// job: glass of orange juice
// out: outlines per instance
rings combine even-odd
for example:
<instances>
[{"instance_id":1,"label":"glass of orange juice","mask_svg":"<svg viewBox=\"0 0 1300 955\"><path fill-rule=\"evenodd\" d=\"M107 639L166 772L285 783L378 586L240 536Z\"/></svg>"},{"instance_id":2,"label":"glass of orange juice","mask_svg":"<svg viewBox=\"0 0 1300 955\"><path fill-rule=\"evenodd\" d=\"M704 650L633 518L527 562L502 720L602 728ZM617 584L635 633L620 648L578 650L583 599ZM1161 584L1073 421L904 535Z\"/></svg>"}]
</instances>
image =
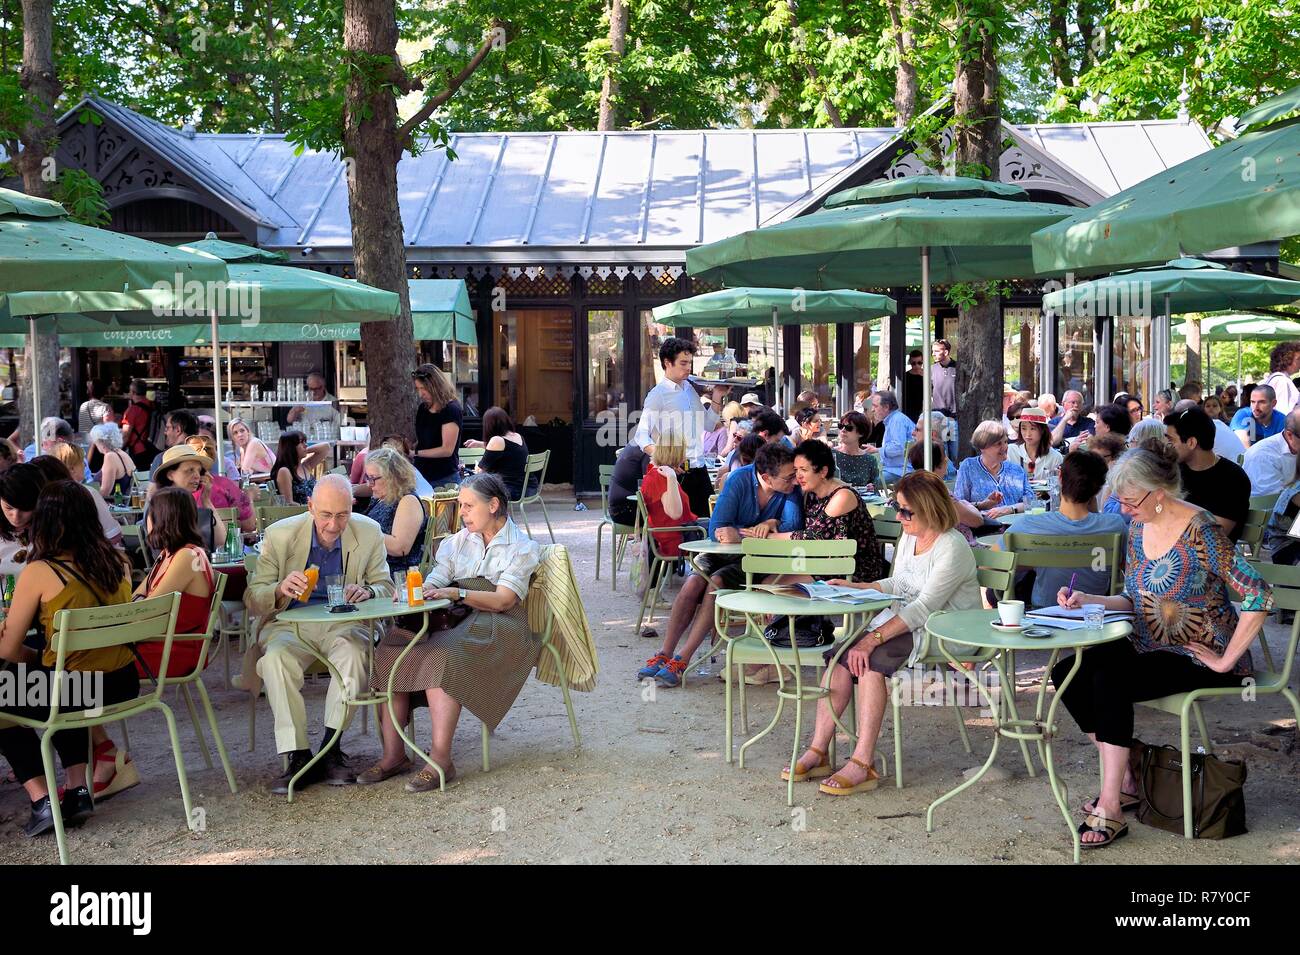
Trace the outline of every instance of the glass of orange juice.
<instances>
[{"instance_id":1,"label":"glass of orange juice","mask_svg":"<svg viewBox=\"0 0 1300 955\"><path fill-rule=\"evenodd\" d=\"M298 600L302 602L307 602L313 593L318 583L320 570L318 566L312 565L303 571L308 580L307 586L299 595Z\"/></svg>"}]
</instances>

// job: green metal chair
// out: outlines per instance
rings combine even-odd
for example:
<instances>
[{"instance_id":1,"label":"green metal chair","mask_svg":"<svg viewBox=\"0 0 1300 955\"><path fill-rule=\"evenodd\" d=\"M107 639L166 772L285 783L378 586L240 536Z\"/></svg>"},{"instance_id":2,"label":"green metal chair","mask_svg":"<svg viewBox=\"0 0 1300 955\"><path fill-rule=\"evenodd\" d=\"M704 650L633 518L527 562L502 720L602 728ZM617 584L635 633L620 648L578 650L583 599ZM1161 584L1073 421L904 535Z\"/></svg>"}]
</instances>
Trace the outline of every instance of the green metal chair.
<instances>
[{"instance_id":1,"label":"green metal chair","mask_svg":"<svg viewBox=\"0 0 1300 955\"><path fill-rule=\"evenodd\" d=\"M1017 556L1012 553L984 548L972 548L977 564L977 583L981 590L989 589L1002 593L1012 585L1017 567ZM902 739L902 679L897 673L889 678L893 726L896 788L903 788ZM915 666L921 668L935 666L945 673L950 663L937 646L932 646L927 632L916 652ZM969 754L973 752L965 723L965 714L962 707L954 703L959 732L965 752ZM957 651L953 654L964 662L980 665L992 659L992 650L970 654ZM1014 686L1003 686L1003 700L1014 711ZM1022 740L1021 747L1030 777L1035 775L1027 747Z\"/></svg>"},{"instance_id":2,"label":"green metal chair","mask_svg":"<svg viewBox=\"0 0 1300 955\"><path fill-rule=\"evenodd\" d=\"M292 505L266 505L257 508L256 512L258 533L262 534L271 525L280 520L298 515L307 511L307 505L290 504Z\"/></svg>"},{"instance_id":3,"label":"green metal chair","mask_svg":"<svg viewBox=\"0 0 1300 955\"><path fill-rule=\"evenodd\" d=\"M764 637L764 627L747 614L743 634L735 637L729 633L719 611L715 606L715 630L727 644L724 668L725 744L726 762L732 762L734 722L732 699L732 678L737 677L741 690L742 732L748 732L743 674L745 664L776 664L778 673L777 708L768 726L741 744L738 762L743 769L746 750L772 730L780 719L787 700L793 701L795 708L794 745L797 750L802 734L804 703L815 703L830 692L816 682L810 687L803 682L802 666L809 665L824 669L823 654L828 647L804 648L805 659L794 640L795 618L788 618L792 646L775 647ZM746 575L746 589L752 589L754 575L804 575L816 577L850 576L854 572L857 540L776 540L745 538L742 542L742 568ZM788 804L793 806L793 779L788 784ZM787 689L786 669L791 671L795 687Z\"/></svg>"},{"instance_id":4,"label":"green metal chair","mask_svg":"<svg viewBox=\"0 0 1300 955\"><path fill-rule=\"evenodd\" d=\"M218 726L214 710L202 679L203 672L206 667L212 640L219 631L223 595L228 579L227 574L216 572L210 613L206 631L201 633L175 634L172 642L198 640L203 642L198 661L192 671L182 676L167 676L166 684L177 686L179 695L184 699L192 721L206 767L213 768L212 760L200 724L190 687L194 686L197 690L232 794L237 792L236 782ZM123 719L123 728L125 733L126 723Z\"/></svg>"},{"instance_id":5,"label":"green metal chair","mask_svg":"<svg viewBox=\"0 0 1300 955\"><path fill-rule=\"evenodd\" d=\"M1150 700L1139 701L1140 705L1178 716L1180 723L1184 834L1188 840L1195 837L1192 827L1192 754L1190 742L1190 718L1194 715L1206 754L1213 754L1213 747L1200 706L1203 700L1236 698L1252 701L1261 695L1280 694L1288 701L1300 728L1300 698L1288 685L1300 640L1300 613L1297 613L1291 628L1290 638L1280 668L1269 667L1255 672L1253 685L1206 688ZM1252 561L1252 565L1272 587L1277 608L1300 612L1300 567Z\"/></svg>"},{"instance_id":6,"label":"green metal chair","mask_svg":"<svg viewBox=\"0 0 1300 955\"><path fill-rule=\"evenodd\" d=\"M1109 595L1119 594L1123 588L1123 568L1122 535L1118 532L1070 537L1017 533L1013 530L1005 534L1002 541L1002 549L1017 555L1016 570L1035 569L1087 569L1110 572ZM1014 599L1014 581L1004 593L1004 599Z\"/></svg>"},{"instance_id":7,"label":"green metal chair","mask_svg":"<svg viewBox=\"0 0 1300 955\"><path fill-rule=\"evenodd\" d=\"M477 467L485 451L485 448L471 448L461 447L457 452L459 463L467 468Z\"/></svg>"},{"instance_id":8,"label":"green metal chair","mask_svg":"<svg viewBox=\"0 0 1300 955\"><path fill-rule=\"evenodd\" d=\"M1249 499L1249 510L1262 510L1271 512L1280 496L1280 492L1276 493L1259 495L1251 495Z\"/></svg>"},{"instance_id":9,"label":"green metal chair","mask_svg":"<svg viewBox=\"0 0 1300 955\"><path fill-rule=\"evenodd\" d=\"M1238 542L1250 557L1258 557L1266 529L1272 515L1271 507L1267 509L1256 509L1252 507L1247 513Z\"/></svg>"},{"instance_id":10,"label":"green metal chair","mask_svg":"<svg viewBox=\"0 0 1300 955\"><path fill-rule=\"evenodd\" d=\"M546 525L551 539L551 544L555 543L554 533L549 521L546 505L542 495L542 487L545 481L545 476L550 455L550 449L536 454L529 454L522 487L519 498L510 501L511 511L515 512L516 507L525 525L526 531L531 538L531 531L526 512L526 505L535 503L541 506ZM537 478L536 489L530 494L528 489L535 475Z\"/></svg>"},{"instance_id":11,"label":"green metal chair","mask_svg":"<svg viewBox=\"0 0 1300 955\"><path fill-rule=\"evenodd\" d=\"M50 794L60 864L68 864L69 860L65 829L58 799L58 783L54 766L53 734L60 731L89 729L94 726L112 723L153 710L161 710L166 721L180 786L187 827L194 829L195 819L174 714L161 698L170 681L163 676L150 692L133 699L103 706L94 711L62 712L59 697L62 689L70 684L66 662L69 653L131 645L141 641L160 640L164 643L161 662L164 669L169 658L180 599L180 594L170 594L140 601L93 608L62 610L54 615L52 640L57 660L50 674L51 707L44 721L6 713L4 717L8 724L27 727L42 733L40 746L47 788Z\"/></svg>"},{"instance_id":12,"label":"green metal chair","mask_svg":"<svg viewBox=\"0 0 1300 955\"><path fill-rule=\"evenodd\" d=\"M645 500L638 493L638 525L647 529L644 537L649 556L648 579L638 617L636 632L641 631L643 618L647 625L653 621L661 593L674 564L680 557L664 555L660 549L659 534L667 532L678 532L697 535L701 539L707 536L707 531L697 524L657 527L650 531Z\"/></svg>"},{"instance_id":13,"label":"green metal chair","mask_svg":"<svg viewBox=\"0 0 1300 955\"><path fill-rule=\"evenodd\" d=\"M608 524L611 535L611 589L616 590L617 575L626 550L627 543L636 533L635 525L620 524L611 517L609 509L609 490L615 465L599 465L599 483L601 498L602 518L597 527L595 575L598 581L600 573L603 530Z\"/></svg>"}]
</instances>

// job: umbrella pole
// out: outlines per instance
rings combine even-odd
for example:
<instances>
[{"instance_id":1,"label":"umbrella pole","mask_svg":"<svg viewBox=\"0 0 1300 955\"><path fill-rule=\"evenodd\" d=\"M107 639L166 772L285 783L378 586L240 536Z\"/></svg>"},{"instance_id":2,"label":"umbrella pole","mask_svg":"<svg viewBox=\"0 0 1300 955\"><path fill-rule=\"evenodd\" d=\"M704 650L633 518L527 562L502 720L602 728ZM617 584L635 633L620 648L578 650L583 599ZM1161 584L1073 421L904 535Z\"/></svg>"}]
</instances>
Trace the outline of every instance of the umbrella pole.
<instances>
[{"instance_id":1,"label":"umbrella pole","mask_svg":"<svg viewBox=\"0 0 1300 955\"><path fill-rule=\"evenodd\" d=\"M780 393L783 381L779 359L779 352L780 336L778 316L778 309L774 306L772 310L773 350L773 390L772 399L774 404L782 404Z\"/></svg>"},{"instance_id":2,"label":"umbrella pole","mask_svg":"<svg viewBox=\"0 0 1300 955\"><path fill-rule=\"evenodd\" d=\"M1237 359L1236 386L1238 390L1238 395L1240 395L1242 384L1242 337L1239 335L1237 339Z\"/></svg>"},{"instance_id":3,"label":"umbrella pole","mask_svg":"<svg viewBox=\"0 0 1300 955\"><path fill-rule=\"evenodd\" d=\"M923 364L923 393L922 416L923 453L925 469L929 472L933 466L932 455L931 424L930 420L932 395L931 390L931 356L932 347L930 269L930 247L921 247L922 338Z\"/></svg>"},{"instance_id":4,"label":"umbrella pole","mask_svg":"<svg viewBox=\"0 0 1300 955\"><path fill-rule=\"evenodd\" d=\"M221 371L220 366L221 356L217 316L214 309L210 314L211 320L214 387L214 425L216 449L216 460L214 464L214 470L219 475L223 474L224 469L223 465L224 457L222 448L221 381Z\"/></svg>"},{"instance_id":5,"label":"umbrella pole","mask_svg":"<svg viewBox=\"0 0 1300 955\"><path fill-rule=\"evenodd\" d=\"M33 442L37 449L37 453L41 454L40 441L40 430L41 414L39 390L39 373L37 331L35 317L29 317L29 386L32 392L31 396L33 412L33 423L34 435Z\"/></svg>"}]
</instances>

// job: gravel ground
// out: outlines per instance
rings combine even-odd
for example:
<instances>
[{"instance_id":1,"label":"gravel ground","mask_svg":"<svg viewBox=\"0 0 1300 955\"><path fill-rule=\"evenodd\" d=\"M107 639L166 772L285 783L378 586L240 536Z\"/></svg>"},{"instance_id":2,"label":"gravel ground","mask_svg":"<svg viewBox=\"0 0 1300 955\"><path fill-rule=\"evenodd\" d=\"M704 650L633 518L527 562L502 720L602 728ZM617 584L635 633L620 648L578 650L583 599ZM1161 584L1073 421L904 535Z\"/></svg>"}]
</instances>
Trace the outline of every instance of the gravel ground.
<instances>
[{"instance_id":1,"label":"gravel ground","mask_svg":"<svg viewBox=\"0 0 1300 955\"><path fill-rule=\"evenodd\" d=\"M787 807L779 770L789 760L793 715L750 750L745 769L726 765L722 750L722 684L712 677L693 680L684 689L648 692L634 682L634 670L658 645L632 632L639 603L630 592L625 568L617 592L610 591L607 549L600 582L594 579L596 510L573 512L571 496L548 495L557 541L570 547L600 654L601 676L595 692L573 696L584 745L574 750L559 689L531 681L492 739L492 770L479 766L479 723L467 712L458 729L454 754L460 778L443 794L407 795L400 778L372 787L308 788L290 805L268 793L268 780L278 773L266 703L259 701L257 747L248 751L248 695L223 688L219 661L205 675L240 788L232 796L219 769L205 769L183 704L175 706L192 790L206 825L202 832L187 831L161 715L131 722L132 753L145 782L103 803L89 822L69 835L72 858L85 863L393 862L900 862L905 863L1070 862L1070 840L1042 773L1031 780L1015 747L1002 747L991 775L938 810L934 834L925 833L924 809L988 754L990 722L967 711L975 756L964 753L949 711L921 706L904 709L906 788L896 789L891 778L874 792L842 798L819 795L812 783L796 786L796 807ZM1286 703L1274 695L1251 705L1224 702L1205 708L1211 731L1225 753L1248 760L1248 835L1220 842L1190 842L1131 822L1130 837L1101 853L1084 856L1087 863L1185 863L1300 862L1300 765L1294 721ZM29 808L20 786L0 784L0 862L49 863L57 860L53 837L27 841L20 833ZM1075 804L1094 792L1095 753L1067 716L1056 759ZM1149 742L1177 742L1177 721L1163 714L1139 709L1138 735ZM358 718L344 736L344 748L362 768L380 751L374 729L363 735ZM1043 654L1023 654L1018 677L1024 706L1046 660ZM774 686L750 690L752 726L765 725L775 706ZM305 690L313 740L317 738L325 684L309 682ZM1274 623L1267 627L1272 647L1282 649L1287 633ZM887 716L882 749L892 765L892 729ZM417 738L427 742L428 725L417 722Z\"/></svg>"}]
</instances>

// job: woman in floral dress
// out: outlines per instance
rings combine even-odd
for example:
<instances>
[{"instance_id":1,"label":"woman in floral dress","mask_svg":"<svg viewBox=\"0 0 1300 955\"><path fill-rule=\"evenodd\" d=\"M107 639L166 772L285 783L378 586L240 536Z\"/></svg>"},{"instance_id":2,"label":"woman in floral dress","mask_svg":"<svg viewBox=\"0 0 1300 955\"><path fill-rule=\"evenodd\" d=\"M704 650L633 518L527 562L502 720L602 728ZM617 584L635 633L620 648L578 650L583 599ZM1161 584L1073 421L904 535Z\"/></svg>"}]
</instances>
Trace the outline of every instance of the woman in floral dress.
<instances>
[{"instance_id":1,"label":"woman in floral dress","mask_svg":"<svg viewBox=\"0 0 1300 955\"><path fill-rule=\"evenodd\" d=\"M1063 692L1062 702L1100 751L1104 779L1100 797L1084 805L1085 819L1080 828L1083 848L1103 847L1128 833L1122 814L1137 808L1137 786L1128 763L1134 727L1134 703L1202 688L1241 685L1253 672L1249 650L1274 603L1270 587L1236 551L1212 516L1182 500L1178 463L1172 448L1152 443L1125 453L1111 471L1111 485L1132 522L1129 532L1124 593L1113 597L1060 590L1057 602L1072 609L1091 603L1134 614L1131 636L1086 650L1078 672ZM1074 661L1068 658L1053 669L1052 680L1058 687L1066 680ZM1240 615L1232 604L1234 590L1243 595Z\"/></svg>"}]
</instances>

